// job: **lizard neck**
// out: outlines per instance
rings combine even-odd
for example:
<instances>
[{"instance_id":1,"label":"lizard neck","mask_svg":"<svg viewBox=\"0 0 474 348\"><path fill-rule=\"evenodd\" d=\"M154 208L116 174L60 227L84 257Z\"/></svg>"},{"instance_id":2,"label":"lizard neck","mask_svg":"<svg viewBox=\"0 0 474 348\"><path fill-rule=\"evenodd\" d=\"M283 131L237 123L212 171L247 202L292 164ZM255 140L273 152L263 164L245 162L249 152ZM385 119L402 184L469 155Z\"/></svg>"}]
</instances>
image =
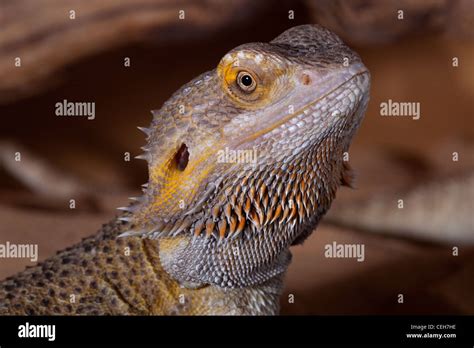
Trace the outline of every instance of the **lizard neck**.
<instances>
[{"instance_id":1,"label":"lizard neck","mask_svg":"<svg viewBox=\"0 0 474 348\"><path fill-rule=\"evenodd\" d=\"M180 236L172 238L163 238L159 240L159 256L161 265L166 272L182 285L188 288L197 288L209 284L223 288L242 288L265 284L271 280L282 280L291 260L291 254L289 249L283 249L273 257L268 257L271 253L271 241L261 238L218 245L210 240L196 239L186 236Z\"/></svg>"}]
</instances>

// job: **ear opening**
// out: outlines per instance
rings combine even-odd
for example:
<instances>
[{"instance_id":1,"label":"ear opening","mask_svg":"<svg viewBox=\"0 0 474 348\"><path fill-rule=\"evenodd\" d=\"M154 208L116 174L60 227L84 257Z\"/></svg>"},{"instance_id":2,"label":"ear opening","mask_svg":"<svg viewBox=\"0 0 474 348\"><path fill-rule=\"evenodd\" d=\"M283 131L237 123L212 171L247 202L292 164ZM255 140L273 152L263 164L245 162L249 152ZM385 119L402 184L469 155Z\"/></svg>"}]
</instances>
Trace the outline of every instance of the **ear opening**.
<instances>
[{"instance_id":1,"label":"ear opening","mask_svg":"<svg viewBox=\"0 0 474 348\"><path fill-rule=\"evenodd\" d=\"M188 148L185 143L182 143L176 154L174 158L175 164L178 169L178 170L183 171L185 170L188 164L189 160L189 155Z\"/></svg>"}]
</instances>

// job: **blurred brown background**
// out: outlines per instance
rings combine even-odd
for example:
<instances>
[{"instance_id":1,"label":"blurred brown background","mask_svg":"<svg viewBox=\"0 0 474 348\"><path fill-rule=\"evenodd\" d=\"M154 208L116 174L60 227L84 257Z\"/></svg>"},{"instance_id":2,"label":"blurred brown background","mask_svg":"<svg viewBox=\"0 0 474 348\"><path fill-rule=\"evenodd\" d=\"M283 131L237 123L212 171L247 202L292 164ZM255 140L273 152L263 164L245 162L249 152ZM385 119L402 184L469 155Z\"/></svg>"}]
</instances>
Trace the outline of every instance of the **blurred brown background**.
<instances>
[{"instance_id":1,"label":"blurred brown background","mask_svg":"<svg viewBox=\"0 0 474 348\"><path fill-rule=\"evenodd\" d=\"M372 75L371 101L366 117L351 149L351 163L357 174L357 190L341 188L330 214L303 246L293 248L294 257L286 281L286 290L282 302L283 314L474 314L474 230L461 226L472 226L473 216L474 129L473 110L474 82L473 1L210 1L88 1L18 1L0 2L0 168L0 243L38 243L41 260L93 233L115 215L115 207L127 205L127 197L139 195L141 184L148 180L145 162L133 159L145 139L135 126L147 126L151 120L150 110L158 108L181 85L202 72L213 68L227 51L242 43L270 40L289 27L309 23L320 23L335 31L359 53ZM96 102L96 119L54 116L55 104L63 100ZM380 117L380 103L388 101L421 102L421 119L416 121L408 117ZM365 244L365 260L324 258L324 245L334 242ZM0 259L0 279L19 271L31 263L27 260ZM407 217L397 216L397 201L406 198ZM440 218L441 223L429 224L430 213ZM77 199L77 209L69 209L69 198ZM14 162L14 152L22 152L22 162ZM447 237L445 226L453 226L454 234ZM124 152L131 152L132 161L124 161ZM397 294L404 294L405 303L397 303ZM452 57L459 58L459 67L452 67ZM459 152L459 161L452 162L452 152ZM124 57L130 57L130 67L124 67ZM295 303L288 303L288 294L295 295ZM398 10L403 10L404 20L397 19ZM453 256L453 246L459 247L459 256ZM371 215L370 205L381 208ZM14 66L18 56L21 60L21 67ZM181 9L186 17L179 19Z\"/></svg>"}]
</instances>

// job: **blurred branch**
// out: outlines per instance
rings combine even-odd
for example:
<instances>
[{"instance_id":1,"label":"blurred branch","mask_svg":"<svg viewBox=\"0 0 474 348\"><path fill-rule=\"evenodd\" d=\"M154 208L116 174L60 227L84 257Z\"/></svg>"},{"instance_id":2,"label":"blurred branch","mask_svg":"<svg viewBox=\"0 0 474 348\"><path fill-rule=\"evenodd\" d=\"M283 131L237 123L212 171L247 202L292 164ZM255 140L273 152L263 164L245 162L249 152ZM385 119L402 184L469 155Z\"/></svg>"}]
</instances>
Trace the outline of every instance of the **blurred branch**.
<instances>
[{"instance_id":1,"label":"blurred branch","mask_svg":"<svg viewBox=\"0 0 474 348\"><path fill-rule=\"evenodd\" d=\"M32 198L30 203L34 205L39 202L43 205L50 207L61 207L66 210L66 202L72 199L82 202L81 207L96 211L100 210L97 198L106 191L92 185L88 184L80 179L56 168L52 165L16 143L4 141L0 143L0 168L2 168L11 176L38 196Z\"/></svg>"},{"instance_id":2,"label":"blurred branch","mask_svg":"<svg viewBox=\"0 0 474 348\"><path fill-rule=\"evenodd\" d=\"M465 245L474 245L474 219L473 215L474 203L474 171L469 171L463 175L445 178L444 180L429 182L411 189L404 193L388 194L380 194L361 201L341 205L336 209L332 209L327 215L323 221L369 232L393 236L400 236L433 242L450 243L457 243Z\"/></svg>"},{"instance_id":3,"label":"blurred branch","mask_svg":"<svg viewBox=\"0 0 474 348\"><path fill-rule=\"evenodd\" d=\"M201 0L187 1L165 0L36 0L0 1L0 103L5 103L29 96L40 88L52 83L58 78L58 71L84 57L129 44L149 40L161 42L173 40L198 38L215 33L220 29L229 27L253 17L263 23L267 21L264 13L260 16L255 16L261 9L270 10L274 1L230 0ZM393 41L419 31L444 32L456 38L474 38L474 0L383 0L290 0L279 3L280 7L291 9L303 3L307 10L300 14L303 19L310 18L310 22L319 23L338 33L346 41L357 44L370 44ZM404 10L404 20L397 20L397 10ZM21 67L16 65L21 58ZM70 17L73 10L75 18Z\"/></svg>"},{"instance_id":4,"label":"blurred branch","mask_svg":"<svg viewBox=\"0 0 474 348\"><path fill-rule=\"evenodd\" d=\"M473 26L474 22L474 0L383 0L306 0L307 5L315 21L333 30L345 40L354 44L374 44L391 42L418 32L444 32L453 38L473 40L474 36ZM403 10L403 20L398 18L398 10Z\"/></svg>"},{"instance_id":5,"label":"blurred branch","mask_svg":"<svg viewBox=\"0 0 474 348\"><path fill-rule=\"evenodd\" d=\"M110 0L90 0L86 1L76 0L37 0L0 1L0 104L29 95L46 82L51 82L51 78L59 69L86 56L115 47L152 38L159 41L188 37L213 32L219 28L241 20L254 11L259 5L249 0L222 1L218 0L181 1L165 0L128 0L124 1ZM17 58L21 58L21 67L15 66L18 62Z\"/></svg>"}]
</instances>

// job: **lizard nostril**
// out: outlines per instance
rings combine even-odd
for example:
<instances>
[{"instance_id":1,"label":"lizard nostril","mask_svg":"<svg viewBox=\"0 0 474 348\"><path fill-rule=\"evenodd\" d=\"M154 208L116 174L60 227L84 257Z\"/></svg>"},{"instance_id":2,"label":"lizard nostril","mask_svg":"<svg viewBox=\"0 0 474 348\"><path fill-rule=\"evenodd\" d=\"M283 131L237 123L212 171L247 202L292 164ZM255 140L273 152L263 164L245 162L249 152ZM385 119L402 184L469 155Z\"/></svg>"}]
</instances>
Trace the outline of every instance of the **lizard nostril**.
<instances>
[{"instance_id":1,"label":"lizard nostril","mask_svg":"<svg viewBox=\"0 0 474 348\"><path fill-rule=\"evenodd\" d=\"M187 166L189 159L189 153L186 144L182 143L175 156L175 162L177 167L180 171L184 171Z\"/></svg>"},{"instance_id":2,"label":"lizard nostril","mask_svg":"<svg viewBox=\"0 0 474 348\"><path fill-rule=\"evenodd\" d=\"M311 79L309 75L307 74L303 74L301 78L301 82L305 85L307 85L311 84Z\"/></svg>"}]
</instances>

